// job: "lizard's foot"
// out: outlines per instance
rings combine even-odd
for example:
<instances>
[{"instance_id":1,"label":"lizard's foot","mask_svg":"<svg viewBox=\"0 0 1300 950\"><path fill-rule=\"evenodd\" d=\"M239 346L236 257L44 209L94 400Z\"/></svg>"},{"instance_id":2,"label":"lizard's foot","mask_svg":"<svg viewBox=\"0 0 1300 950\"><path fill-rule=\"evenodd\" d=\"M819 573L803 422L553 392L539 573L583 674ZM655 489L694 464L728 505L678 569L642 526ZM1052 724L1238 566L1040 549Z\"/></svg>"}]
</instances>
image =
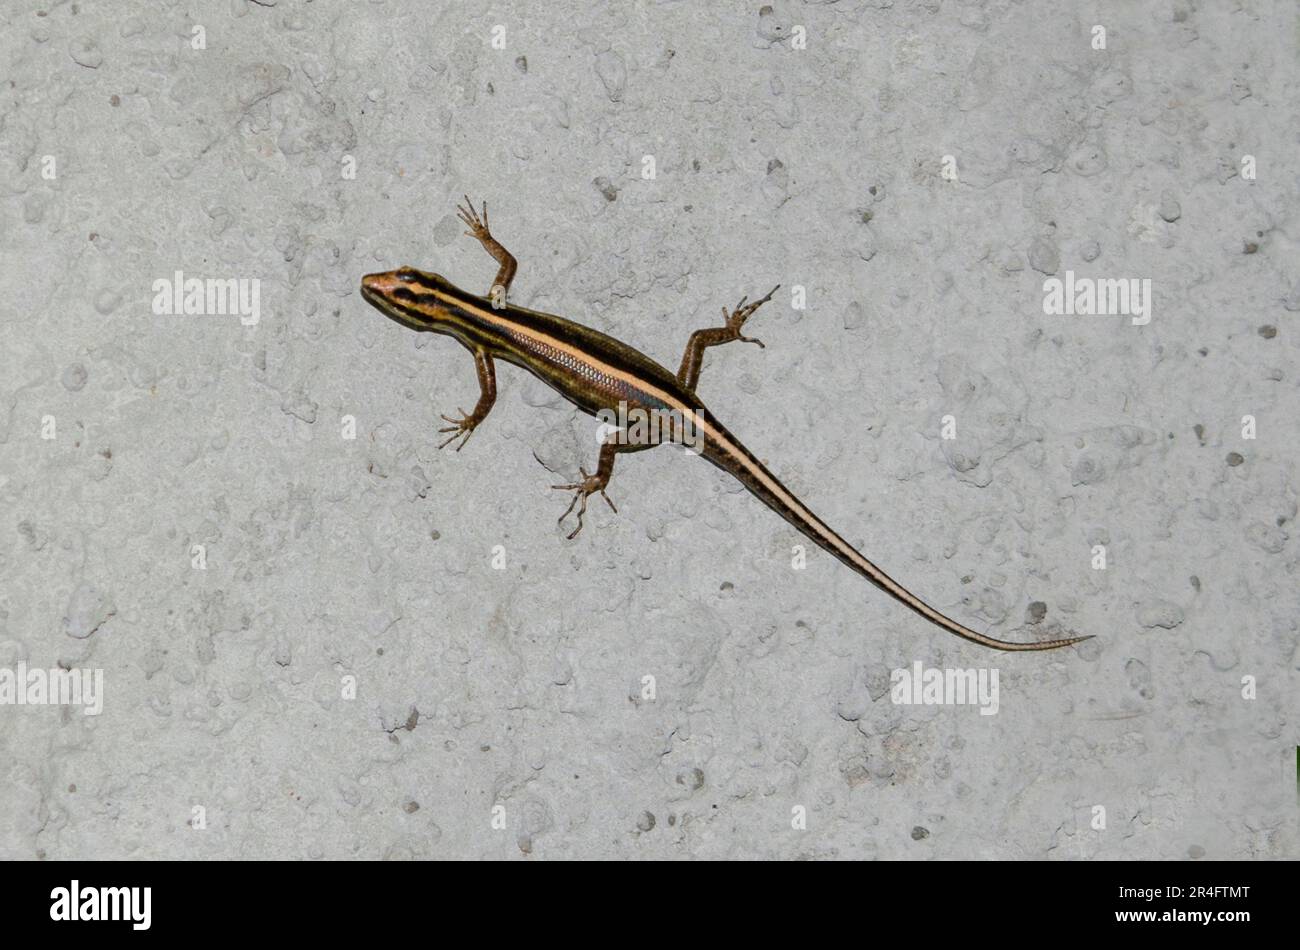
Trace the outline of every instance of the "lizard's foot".
<instances>
[{"instance_id":1,"label":"lizard's foot","mask_svg":"<svg viewBox=\"0 0 1300 950\"><path fill-rule=\"evenodd\" d=\"M556 523L562 523L577 505L577 525L573 531L566 536L566 540L573 540L583 528L583 515L587 509L587 497L598 492L616 514L617 509L604 490L609 479L603 479L598 475L589 475L584 468L579 468L583 479L580 483L550 486L556 490L567 490L575 492L574 498Z\"/></svg>"},{"instance_id":2,"label":"lizard's foot","mask_svg":"<svg viewBox=\"0 0 1300 950\"><path fill-rule=\"evenodd\" d=\"M757 309L770 300L780 285L777 285L762 298L752 303L747 304L747 295L740 300L733 311L729 314L725 307L722 309L726 329L731 332L732 339L757 344L763 349L764 345L760 340L744 336L740 332L745 322Z\"/></svg>"},{"instance_id":3,"label":"lizard's foot","mask_svg":"<svg viewBox=\"0 0 1300 950\"><path fill-rule=\"evenodd\" d=\"M442 419L453 424L449 426L440 428L438 433L453 433L437 447L441 450L458 438L462 438L455 451L459 452L479 423L481 419L472 414L466 414L463 409L459 409L462 418L457 419L441 414Z\"/></svg>"},{"instance_id":4,"label":"lizard's foot","mask_svg":"<svg viewBox=\"0 0 1300 950\"><path fill-rule=\"evenodd\" d=\"M465 234L475 238L485 245L492 240L489 228L486 201L483 202L481 217L475 210L472 203L468 197L464 196L465 206L457 205L458 216L469 229Z\"/></svg>"}]
</instances>

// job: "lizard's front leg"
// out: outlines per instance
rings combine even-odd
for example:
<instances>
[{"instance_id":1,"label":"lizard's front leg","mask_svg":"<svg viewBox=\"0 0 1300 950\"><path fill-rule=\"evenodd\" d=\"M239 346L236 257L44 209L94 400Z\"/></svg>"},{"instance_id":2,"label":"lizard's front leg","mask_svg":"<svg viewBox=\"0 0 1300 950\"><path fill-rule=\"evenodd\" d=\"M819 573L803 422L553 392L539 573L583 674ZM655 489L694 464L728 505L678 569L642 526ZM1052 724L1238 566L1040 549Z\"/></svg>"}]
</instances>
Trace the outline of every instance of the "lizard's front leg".
<instances>
[{"instance_id":1,"label":"lizard's front leg","mask_svg":"<svg viewBox=\"0 0 1300 950\"><path fill-rule=\"evenodd\" d=\"M480 387L480 397L472 413L467 415L462 408L458 410L461 414L461 418L457 419L444 415L440 417L453 425L440 428L439 433L453 433L437 447L441 449L463 435L462 439L455 451L460 451L478 424L482 422L494 404L496 396L496 386L494 362L490 354L481 349L475 349L473 353Z\"/></svg>"},{"instance_id":2,"label":"lizard's front leg","mask_svg":"<svg viewBox=\"0 0 1300 950\"><path fill-rule=\"evenodd\" d=\"M470 229L466 234L477 239L488 253L499 263L499 269L488 295L494 308L499 308L505 305L506 295L517 269L517 261L503 246L492 237L489 228L486 201L482 203L481 219L469 199L465 196L465 206L458 206L458 216Z\"/></svg>"},{"instance_id":3,"label":"lizard's front leg","mask_svg":"<svg viewBox=\"0 0 1300 950\"><path fill-rule=\"evenodd\" d=\"M731 314L723 307L724 327L697 330L692 334L684 354L678 374L678 380L684 388L691 392L695 391L702 365L703 352L706 348L738 340L764 346L759 340L741 335L741 330L745 322L754 312L771 298L780 285L776 286L763 298L747 305L744 296Z\"/></svg>"}]
</instances>

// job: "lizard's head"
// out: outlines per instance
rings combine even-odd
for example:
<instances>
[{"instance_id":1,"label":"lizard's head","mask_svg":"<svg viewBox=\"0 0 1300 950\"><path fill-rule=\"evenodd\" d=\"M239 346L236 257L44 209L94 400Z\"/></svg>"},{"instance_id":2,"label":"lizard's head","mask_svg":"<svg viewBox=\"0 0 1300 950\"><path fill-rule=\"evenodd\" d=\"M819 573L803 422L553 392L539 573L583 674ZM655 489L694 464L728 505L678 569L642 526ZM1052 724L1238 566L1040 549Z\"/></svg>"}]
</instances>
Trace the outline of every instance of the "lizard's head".
<instances>
[{"instance_id":1,"label":"lizard's head","mask_svg":"<svg viewBox=\"0 0 1300 950\"><path fill-rule=\"evenodd\" d=\"M363 298L391 319L413 329L446 333L451 320L447 292L450 285L442 276L417 270L408 266L392 271L365 275L360 283Z\"/></svg>"}]
</instances>

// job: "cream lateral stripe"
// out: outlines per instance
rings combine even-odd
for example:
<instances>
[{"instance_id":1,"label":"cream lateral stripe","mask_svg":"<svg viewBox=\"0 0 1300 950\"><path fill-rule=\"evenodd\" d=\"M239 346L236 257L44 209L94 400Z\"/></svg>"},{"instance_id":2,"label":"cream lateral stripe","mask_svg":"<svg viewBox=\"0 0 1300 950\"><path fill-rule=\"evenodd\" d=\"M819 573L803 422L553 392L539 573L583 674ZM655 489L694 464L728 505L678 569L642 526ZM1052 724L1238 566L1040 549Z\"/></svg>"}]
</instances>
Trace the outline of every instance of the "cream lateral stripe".
<instances>
[{"instance_id":1,"label":"cream lateral stripe","mask_svg":"<svg viewBox=\"0 0 1300 950\"><path fill-rule=\"evenodd\" d=\"M630 384L660 399L702 428L755 478L829 542L892 592L937 613L896 583L837 535L761 467L755 465L744 452L738 451L733 442L708 424L695 410L668 393L655 387L642 378L619 370L594 358L590 353L482 307L468 304L465 300L436 289L432 293L445 302L471 311L479 318L519 333L594 366L607 375Z\"/></svg>"},{"instance_id":2,"label":"cream lateral stripe","mask_svg":"<svg viewBox=\"0 0 1300 950\"><path fill-rule=\"evenodd\" d=\"M919 608L929 616L937 616L950 623L954 623L901 586L840 537L763 469L754 465L744 452L738 451L732 441L723 437L703 423L719 443L725 446L731 456L739 460L748 471L783 503L837 550L841 552L865 573L896 597Z\"/></svg>"},{"instance_id":3,"label":"cream lateral stripe","mask_svg":"<svg viewBox=\"0 0 1300 950\"><path fill-rule=\"evenodd\" d=\"M660 399L704 430L727 454L820 537L852 563L859 571L901 602L945 629L969 640L999 649L1014 651L1043 650L1075 642L1082 638L1021 643L1000 640L975 631L951 619L900 585L834 532L762 467L748 457L747 452L739 449L733 439L714 428L690 406L640 377L615 368L597 359L590 353L540 331L435 288L432 293L440 300L472 313L480 319L542 343Z\"/></svg>"},{"instance_id":4,"label":"cream lateral stripe","mask_svg":"<svg viewBox=\"0 0 1300 950\"><path fill-rule=\"evenodd\" d=\"M655 387L640 377L617 369L596 359L588 352L564 342L556 338L476 305L470 305L463 299L447 294L440 289L434 289L433 294L444 302L469 311L479 318L500 326L509 328L514 332L542 342L546 345L576 358L581 362L594 366L610 377L618 379L659 398L686 416L696 417L696 408L685 404L668 393ZM700 424L707 428L700 419Z\"/></svg>"},{"instance_id":5,"label":"cream lateral stripe","mask_svg":"<svg viewBox=\"0 0 1300 950\"><path fill-rule=\"evenodd\" d=\"M1037 651L1068 645L1089 638L1083 637L1027 643L1003 641L977 632L953 620L905 589L827 526L756 461L728 434L717 430L690 405L639 376L614 367L586 351L533 327L522 324L504 315L441 288L431 288L432 295L450 308L462 310L491 325L506 329L568 356L634 388L657 398L705 431L727 456L804 523L807 529L840 554L862 574L898 600L939 626L966 639L994 648L1011 651Z\"/></svg>"}]
</instances>

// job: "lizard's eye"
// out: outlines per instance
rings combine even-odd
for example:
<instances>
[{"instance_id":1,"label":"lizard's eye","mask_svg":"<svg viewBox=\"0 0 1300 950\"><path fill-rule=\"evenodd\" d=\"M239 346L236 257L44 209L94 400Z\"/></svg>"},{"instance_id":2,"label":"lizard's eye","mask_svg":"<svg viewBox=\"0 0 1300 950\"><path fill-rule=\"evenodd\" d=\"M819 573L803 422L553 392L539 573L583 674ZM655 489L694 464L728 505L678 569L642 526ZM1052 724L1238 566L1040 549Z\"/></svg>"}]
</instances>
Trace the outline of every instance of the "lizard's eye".
<instances>
[{"instance_id":1,"label":"lizard's eye","mask_svg":"<svg viewBox=\"0 0 1300 950\"><path fill-rule=\"evenodd\" d=\"M416 273L410 269L402 269L397 272L396 276L398 280L408 283L416 282Z\"/></svg>"}]
</instances>

